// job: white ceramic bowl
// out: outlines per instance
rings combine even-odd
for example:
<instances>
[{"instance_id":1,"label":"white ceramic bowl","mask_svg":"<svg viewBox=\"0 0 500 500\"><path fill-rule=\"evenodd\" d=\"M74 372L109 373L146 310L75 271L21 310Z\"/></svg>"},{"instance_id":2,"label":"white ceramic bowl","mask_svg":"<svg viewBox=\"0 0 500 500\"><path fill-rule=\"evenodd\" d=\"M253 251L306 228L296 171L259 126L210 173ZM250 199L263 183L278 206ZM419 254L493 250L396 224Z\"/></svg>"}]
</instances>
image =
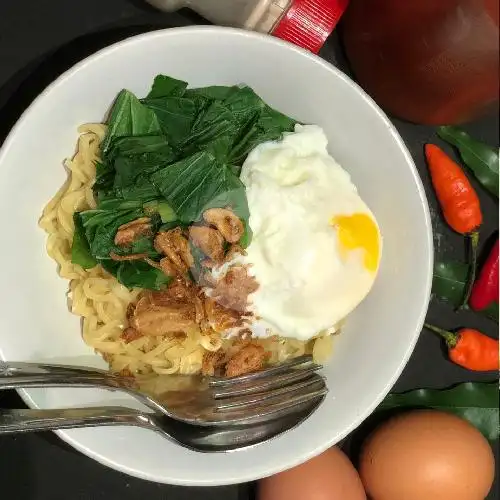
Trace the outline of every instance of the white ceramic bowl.
<instances>
[{"instance_id":1,"label":"white ceramic bowl","mask_svg":"<svg viewBox=\"0 0 500 500\"><path fill-rule=\"evenodd\" d=\"M3 360L39 360L103 366L103 362L81 340L79 320L68 312L65 295L68 283L57 276L54 262L45 254L45 234L36 225L42 209L66 177L61 161L73 153L79 124L102 120L119 90L126 87L140 96L146 94L155 74L163 73L187 80L193 86L246 83L251 86L272 106L303 121L323 126L329 139L331 154L350 172L360 192L377 217L384 239L384 252L380 272L372 292L350 317L336 344L333 358L325 371L330 392L321 408L301 426L270 442L242 452L211 455L189 452L147 431L129 428L108 428L62 431L58 434L77 449L104 464L139 477L165 483L187 485L217 485L249 481L292 467L322 452L352 431L371 413L394 384L411 355L425 317L430 292L432 260L431 226L425 194L411 157L392 124L368 96L344 74L317 57L274 38L247 32L215 27L194 27L152 32L123 41L93 55L63 75L37 98L12 130L0 153L0 210L2 214L0 256L2 275L0 282L0 353ZM29 406L39 408L131 403L129 399L105 391L52 389L21 391L22 396Z\"/></svg>"}]
</instances>

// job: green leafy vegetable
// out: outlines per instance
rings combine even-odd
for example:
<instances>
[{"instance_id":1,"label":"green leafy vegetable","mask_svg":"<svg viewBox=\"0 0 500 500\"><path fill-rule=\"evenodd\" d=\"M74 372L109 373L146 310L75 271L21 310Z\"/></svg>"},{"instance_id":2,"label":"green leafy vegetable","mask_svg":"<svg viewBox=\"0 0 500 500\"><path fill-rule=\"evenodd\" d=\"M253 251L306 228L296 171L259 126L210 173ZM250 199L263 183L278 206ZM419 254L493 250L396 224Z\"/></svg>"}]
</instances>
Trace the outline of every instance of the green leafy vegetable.
<instances>
[{"instance_id":1,"label":"green leafy vegetable","mask_svg":"<svg viewBox=\"0 0 500 500\"><path fill-rule=\"evenodd\" d=\"M144 209L146 214L150 215L154 213L159 213L162 223L171 223L179 220L177 215L170 205L166 202L157 200L144 204Z\"/></svg>"},{"instance_id":2,"label":"green leafy vegetable","mask_svg":"<svg viewBox=\"0 0 500 500\"><path fill-rule=\"evenodd\" d=\"M152 98L164 97L171 96L183 96L187 87L187 82L180 80L164 75L157 75L154 80L151 90L147 96L147 99Z\"/></svg>"},{"instance_id":3,"label":"green leafy vegetable","mask_svg":"<svg viewBox=\"0 0 500 500\"><path fill-rule=\"evenodd\" d=\"M432 292L436 298L449 302L452 306L457 307L461 304L467 281L469 274L469 265L465 263L454 261L437 262L434 267L433 283L432 288ZM499 321L499 304L495 302L479 313L497 322Z\"/></svg>"},{"instance_id":4,"label":"green leafy vegetable","mask_svg":"<svg viewBox=\"0 0 500 500\"><path fill-rule=\"evenodd\" d=\"M160 290L165 287L171 282L172 278L166 275L162 272L143 261L131 261L117 262L110 260L100 262L107 271L116 276L121 283L129 288L139 287L154 290Z\"/></svg>"},{"instance_id":5,"label":"green leafy vegetable","mask_svg":"<svg viewBox=\"0 0 500 500\"><path fill-rule=\"evenodd\" d=\"M246 230L240 242L243 247L248 246L252 236L249 224L249 213L245 190L239 175L242 164L251 149L263 141L279 139L286 131L292 131L296 122L271 108L248 86L214 86L188 90L186 82L158 74L147 97L140 100L127 90L121 91L115 101L109 117L107 134L101 146L101 160L97 163L94 193L98 203L96 208L79 213L76 219L78 223L73 244L73 262L88 266L100 263L125 286L158 289L167 285L170 278L145 261L113 261L109 255L145 254L157 262L161 257L154 248L154 236L159 229L163 231L179 226L185 227L201 219L204 211L209 208L230 207L243 223ZM151 236L142 237L125 247L113 244L119 226L145 216L151 217ZM195 263L204 257L194 251Z\"/></svg>"},{"instance_id":6,"label":"green leafy vegetable","mask_svg":"<svg viewBox=\"0 0 500 500\"><path fill-rule=\"evenodd\" d=\"M476 383L468 382L445 389L440 390L434 389L418 389L403 393L398 393L389 394L380 406L378 410L384 410L398 408L430 408L452 413L468 421L473 425L488 439L492 441L499 438L499 391L498 382L482 383Z\"/></svg>"},{"instance_id":7,"label":"green leafy vegetable","mask_svg":"<svg viewBox=\"0 0 500 500\"><path fill-rule=\"evenodd\" d=\"M239 215L234 207L241 204L247 205L243 183L224 165L219 163L209 152L199 152L190 157L186 158L159 171L151 176L152 181L182 221L187 223L199 220L206 209L216 206L231 206L237 215Z\"/></svg>"},{"instance_id":8,"label":"green leafy vegetable","mask_svg":"<svg viewBox=\"0 0 500 500\"><path fill-rule=\"evenodd\" d=\"M447 262L439 262L435 263L432 290L434 295L439 298L450 302L453 306L458 307L461 303L468 275L469 265L465 263L453 261Z\"/></svg>"},{"instance_id":9,"label":"green leafy vegetable","mask_svg":"<svg viewBox=\"0 0 500 500\"><path fill-rule=\"evenodd\" d=\"M443 126L438 128L438 135L444 140L455 146L458 149L463 160L471 170L482 185L498 198L499 195L499 150L489 146L472 138L465 132L455 127L449 126Z\"/></svg>"},{"instance_id":10,"label":"green leafy vegetable","mask_svg":"<svg viewBox=\"0 0 500 500\"><path fill-rule=\"evenodd\" d=\"M103 154L107 154L112 142L117 138L153 134L160 132L160 125L157 117L153 111L141 103L134 94L126 90L122 90L119 94L114 103L108 123L108 130L105 138L101 146Z\"/></svg>"},{"instance_id":11,"label":"green leafy vegetable","mask_svg":"<svg viewBox=\"0 0 500 500\"><path fill-rule=\"evenodd\" d=\"M85 269L91 269L97 264L97 260L92 255L90 251L89 244L86 238L82 222L79 214L74 214L73 218L75 229L73 238L71 251L72 255L72 262L80 266Z\"/></svg>"}]
</instances>

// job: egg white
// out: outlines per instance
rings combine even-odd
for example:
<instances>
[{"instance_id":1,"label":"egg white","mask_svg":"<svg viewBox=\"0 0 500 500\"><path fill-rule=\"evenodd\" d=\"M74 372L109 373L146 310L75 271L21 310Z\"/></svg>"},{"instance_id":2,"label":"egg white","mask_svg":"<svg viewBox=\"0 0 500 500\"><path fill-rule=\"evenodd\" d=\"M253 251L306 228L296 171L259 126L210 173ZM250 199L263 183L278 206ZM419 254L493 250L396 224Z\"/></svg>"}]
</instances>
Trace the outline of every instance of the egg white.
<instances>
[{"instance_id":1,"label":"egg white","mask_svg":"<svg viewBox=\"0 0 500 500\"><path fill-rule=\"evenodd\" d=\"M253 326L254 336L274 334L306 341L324 331L332 331L368 294L376 277L381 246L380 232L373 214L360 197L348 173L327 153L327 140L322 128L312 125L297 125L294 133L289 133L280 141L264 143L256 147L249 155L242 168L241 179L245 186L250 212L250 225L253 235L244 260L260 286L250 297L251 306L258 319ZM354 214L365 214L375 224L378 250L376 269L367 269L365 262L365 251L362 247L347 249L342 246L334 221L336 216L350 216Z\"/></svg>"}]
</instances>

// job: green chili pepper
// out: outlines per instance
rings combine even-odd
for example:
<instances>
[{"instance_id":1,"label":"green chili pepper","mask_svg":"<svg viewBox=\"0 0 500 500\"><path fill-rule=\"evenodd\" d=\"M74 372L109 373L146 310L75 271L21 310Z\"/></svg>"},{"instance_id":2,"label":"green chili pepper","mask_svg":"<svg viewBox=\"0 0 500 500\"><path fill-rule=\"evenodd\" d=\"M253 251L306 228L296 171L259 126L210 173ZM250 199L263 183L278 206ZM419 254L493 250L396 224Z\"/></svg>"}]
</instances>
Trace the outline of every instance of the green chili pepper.
<instances>
[{"instance_id":1,"label":"green chili pepper","mask_svg":"<svg viewBox=\"0 0 500 500\"><path fill-rule=\"evenodd\" d=\"M489 146L472 138L465 132L455 127L447 126L443 126L438 128L437 132L440 138L453 145L458 149L463 160L470 169L481 184L495 196L499 197L499 153L498 149Z\"/></svg>"},{"instance_id":2,"label":"green chili pepper","mask_svg":"<svg viewBox=\"0 0 500 500\"><path fill-rule=\"evenodd\" d=\"M435 298L448 302L455 307L459 307L462 301L465 291L466 284L468 279L470 269L468 264L455 261L449 261L447 262L436 262L434 269L432 292ZM499 319L499 306L497 302L494 302L479 312L498 323Z\"/></svg>"},{"instance_id":3,"label":"green chili pepper","mask_svg":"<svg viewBox=\"0 0 500 500\"><path fill-rule=\"evenodd\" d=\"M379 411L398 408L430 408L452 413L468 421L473 425L488 439L492 441L499 438L499 393L498 382L478 383L467 382L445 389L419 389L407 392L389 394L379 407Z\"/></svg>"}]
</instances>

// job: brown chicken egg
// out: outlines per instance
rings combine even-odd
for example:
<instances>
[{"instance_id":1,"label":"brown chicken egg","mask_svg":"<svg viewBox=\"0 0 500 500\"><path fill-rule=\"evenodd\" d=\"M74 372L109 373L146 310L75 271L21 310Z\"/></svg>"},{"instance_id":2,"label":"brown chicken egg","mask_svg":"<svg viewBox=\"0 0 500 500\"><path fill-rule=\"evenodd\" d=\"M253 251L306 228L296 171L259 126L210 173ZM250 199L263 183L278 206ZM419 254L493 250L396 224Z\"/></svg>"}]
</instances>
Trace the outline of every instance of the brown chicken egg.
<instances>
[{"instance_id":1,"label":"brown chicken egg","mask_svg":"<svg viewBox=\"0 0 500 500\"><path fill-rule=\"evenodd\" d=\"M451 414L430 410L410 412L393 418L375 430L365 443L360 458L360 475L367 493L372 500L484 500L493 484L495 466L493 453L489 444L479 431L466 421Z\"/></svg>"},{"instance_id":2,"label":"brown chicken egg","mask_svg":"<svg viewBox=\"0 0 500 500\"><path fill-rule=\"evenodd\" d=\"M367 500L359 475L345 454L336 447L332 447L322 454L298 466L260 481L258 487L257 500Z\"/></svg>"}]
</instances>

